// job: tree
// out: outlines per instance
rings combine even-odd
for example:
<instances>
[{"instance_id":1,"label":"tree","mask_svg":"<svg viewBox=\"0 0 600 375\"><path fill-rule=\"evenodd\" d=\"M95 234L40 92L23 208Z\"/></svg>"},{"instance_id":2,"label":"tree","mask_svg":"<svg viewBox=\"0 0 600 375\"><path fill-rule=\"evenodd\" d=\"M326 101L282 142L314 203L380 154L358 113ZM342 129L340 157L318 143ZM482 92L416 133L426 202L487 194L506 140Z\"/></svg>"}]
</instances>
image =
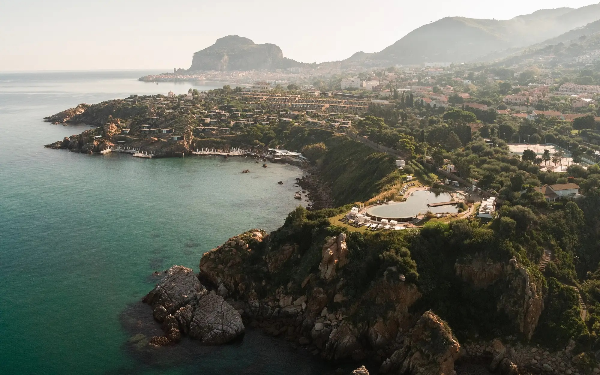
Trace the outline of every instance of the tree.
<instances>
[{"instance_id":1,"label":"tree","mask_svg":"<svg viewBox=\"0 0 600 375\"><path fill-rule=\"evenodd\" d=\"M508 82L503 82L499 84L499 93L502 95L507 95L512 89L512 84Z\"/></svg>"},{"instance_id":2,"label":"tree","mask_svg":"<svg viewBox=\"0 0 600 375\"><path fill-rule=\"evenodd\" d=\"M450 121L456 124L463 124L475 122L478 120L474 113L466 111L459 109L453 108L444 114L443 119L447 121Z\"/></svg>"},{"instance_id":3,"label":"tree","mask_svg":"<svg viewBox=\"0 0 600 375\"><path fill-rule=\"evenodd\" d=\"M547 162L551 160L551 156L549 150L547 149L545 149L543 154L542 156L542 160L543 160L545 165L547 165Z\"/></svg>"},{"instance_id":4,"label":"tree","mask_svg":"<svg viewBox=\"0 0 600 375\"><path fill-rule=\"evenodd\" d=\"M506 141L509 141L512 137L515 131L513 127L508 124L500 124L498 128L498 134L500 138Z\"/></svg>"},{"instance_id":5,"label":"tree","mask_svg":"<svg viewBox=\"0 0 600 375\"><path fill-rule=\"evenodd\" d=\"M533 162L536 159L537 155L533 150L527 149L526 151L525 149L522 155L522 160L525 161Z\"/></svg>"},{"instance_id":6,"label":"tree","mask_svg":"<svg viewBox=\"0 0 600 375\"><path fill-rule=\"evenodd\" d=\"M519 205L503 210L503 215L512 219L516 222L516 228L522 232L526 232L529 228L537 223L537 218L531 209Z\"/></svg>"},{"instance_id":7,"label":"tree","mask_svg":"<svg viewBox=\"0 0 600 375\"><path fill-rule=\"evenodd\" d=\"M574 163L581 163L582 161L583 151L578 147L574 147L572 151L571 152L572 159Z\"/></svg>"},{"instance_id":8,"label":"tree","mask_svg":"<svg viewBox=\"0 0 600 375\"><path fill-rule=\"evenodd\" d=\"M445 143L445 148L449 150L454 150L459 148L463 146L457 134L452 131L453 132L450 132L447 139Z\"/></svg>"},{"instance_id":9,"label":"tree","mask_svg":"<svg viewBox=\"0 0 600 375\"><path fill-rule=\"evenodd\" d=\"M464 103L464 99L460 96L458 94L454 94L450 96L449 95L448 102L451 104L455 105Z\"/></svg>"},{"instance_id":10,"label":"tree","mask_svg":"<svg viewBox=\"0 0 600 375\"><path fill-rule=\"evenodd\" d=\"M304 146L301 151L303 155L312 161L315 161L322 157L327 151L327 149L326 145L322 142L318 143Z\"/></svg>"},{"instance_id":11,"label":"tree","mask_svg":"<svg viewBox=\"0 0 600 375\"><path fill-rule=\"evenodd\" d=\"M529 140L529 142L532 144L537 144L541 141L541 137L537 134L532 134Z\"/></svg>"},{"instance_id":12,"label":"tree","mask_svg":"<svg viewBox=\"0 0 600 375\"><path fill-rule=\"evenodd\" d=\"M299 90L299 86L295 84L289 84L287 87L288 90L291 91L295 91Z\"/></svg>"},{"instance_id":13,"label":"tree","mask_svg":"<svg viewBox=\"0 0 600 375\"><path fill-rule=\"evenodd\" d=\"M558 156L555 153L552 157L552 162L555 166L560 163L562 163L562 158Z\"/></svg>"},{"instance_id":14,"label":"tree","mask_svg":"<svg viewBox=\"0 0 600 375\"><path fill-rule=\"evenodd\" d=\"M595 118L592 114L585 116L576 118L573 123L573 128L580 131L586 129L593 129L595 126Z\"/></svg>"},{"instance_id":15,"label":"tree","mask_svg":"<svg viewBox=\"0 0 600 375\"><path fill-rule=\"evenodd\" d=\"M409 135L402 134L400 135L400 139L398 142L396 146L398 150L411 155L414 154L415 149L416 147L416 143L413 137Z\"/></svg>"},{"instance_id":16,"label":"tree","mask_svg":"<svg viewBox=\"0 0 600 375\"><path fill-rule=\"evenodd\" d=\"M384 120L382 118L373 116L366 116L366 117L358 122L356 126L359 130L368 130L373 129L382 130L385 126Z\"/></svg>"}]
</instances>

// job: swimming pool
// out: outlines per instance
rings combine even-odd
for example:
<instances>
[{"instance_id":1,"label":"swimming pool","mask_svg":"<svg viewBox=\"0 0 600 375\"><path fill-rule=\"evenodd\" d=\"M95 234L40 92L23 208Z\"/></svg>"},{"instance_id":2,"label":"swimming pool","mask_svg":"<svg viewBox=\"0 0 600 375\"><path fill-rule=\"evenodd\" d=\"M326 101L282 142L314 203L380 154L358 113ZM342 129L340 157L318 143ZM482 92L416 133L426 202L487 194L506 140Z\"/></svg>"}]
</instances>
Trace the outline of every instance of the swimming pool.
<instances>
[{"instance_id":1,"label":"swimming pool","mask_svg":"<svg viewBox=\"0 0 600 375\"><path fill-rule=\"evenodd\" d=\"M414 217L418 215L427 213L429 211L435 214L440 213L457 213L458 209L456 205L446 205L434 207L430 207L427 205L438 203L448 202L452 201L452 196L447 193L436 194L427 190L416 191L404 202L393 202L373 207L367 210L367 214L373 217L391 219L405 219Z\"/></svg>"}]
</instances>

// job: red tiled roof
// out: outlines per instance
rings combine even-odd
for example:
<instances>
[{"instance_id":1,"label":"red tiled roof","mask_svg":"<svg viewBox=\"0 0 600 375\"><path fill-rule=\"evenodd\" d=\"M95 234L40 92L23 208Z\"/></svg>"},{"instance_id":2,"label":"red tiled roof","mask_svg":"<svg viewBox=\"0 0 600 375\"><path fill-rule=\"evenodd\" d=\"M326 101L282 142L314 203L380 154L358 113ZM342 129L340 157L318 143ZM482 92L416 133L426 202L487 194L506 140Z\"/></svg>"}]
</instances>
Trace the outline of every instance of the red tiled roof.
<instances>
[{"instance_id":1,"label":"red tiled roof","mask_svg":"<svg viewBox=\"0 0 600 375\"><path fill-rule=\"evenodd\" d=\"M551 185L550 188L554 191L558 191L575 189L579 189L579 186L576 184L572 183L568 183L566 184L559 184Z\"/></svg>"}]
</instances>

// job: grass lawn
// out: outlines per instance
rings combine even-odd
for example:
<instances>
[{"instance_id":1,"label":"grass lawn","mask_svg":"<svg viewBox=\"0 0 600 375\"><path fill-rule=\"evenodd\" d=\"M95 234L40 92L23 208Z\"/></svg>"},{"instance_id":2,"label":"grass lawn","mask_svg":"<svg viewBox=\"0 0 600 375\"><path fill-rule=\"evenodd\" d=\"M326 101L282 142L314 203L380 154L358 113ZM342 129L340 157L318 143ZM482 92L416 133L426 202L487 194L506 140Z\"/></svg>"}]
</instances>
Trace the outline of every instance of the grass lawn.
<instances>
[{"instance_id":1,"label":"grass lawn","mask_svg":"<svg viewBox=\"0 0 600 375\"><path fill-rule=\"evenodd\" d=\"M368 230L364 227L357 228L347 224L340 221L346 214L347 213L343 213L334 217L329 218L329 220L331 224L336 226L341 227L349 231L357 232L361 232L364 233Z\"/></svg>"}]
</instances>

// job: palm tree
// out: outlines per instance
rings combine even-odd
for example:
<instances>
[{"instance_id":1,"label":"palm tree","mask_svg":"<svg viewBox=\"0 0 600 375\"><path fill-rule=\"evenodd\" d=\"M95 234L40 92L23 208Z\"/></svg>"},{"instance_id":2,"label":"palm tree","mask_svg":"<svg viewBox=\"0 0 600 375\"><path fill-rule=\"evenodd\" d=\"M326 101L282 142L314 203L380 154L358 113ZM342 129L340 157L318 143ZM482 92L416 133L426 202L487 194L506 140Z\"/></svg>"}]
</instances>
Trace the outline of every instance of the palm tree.
<instances>
[{"instance_id":1,"label":"palm tree","mask_svg":"<svg viewBox=\"0 0 600 375\"><path fill-rule=\"evenodd\" d=\"M562 150L560 150L554 153L554 157L557 157L559 160L561 167L562 165L562 159L564 158L565 154Z\"/></svg>"},{"instance_id":2,"label":"palm tree","mask_svg":"<svg viewBox=\"0 0 600 375\"><path fill-rule=\"evenodd\" d=\"M545 149L543 154L542 156L542 160L543 160L545 165L547 165L547 162L551 160L551 158L550 153L548 149Z\"/></svg>"},{"instance_id":3,"label":"palm tree","mask_svg":"<svg viewBox=\"0 0 600 375\"><path fill-rule=\"evenodd\" d=\"M553 157L552 155L552 162L555 166L559 163L561 163L562 158L561 158L555 154L554 155Z\"/></svg>"}]
</instances>

